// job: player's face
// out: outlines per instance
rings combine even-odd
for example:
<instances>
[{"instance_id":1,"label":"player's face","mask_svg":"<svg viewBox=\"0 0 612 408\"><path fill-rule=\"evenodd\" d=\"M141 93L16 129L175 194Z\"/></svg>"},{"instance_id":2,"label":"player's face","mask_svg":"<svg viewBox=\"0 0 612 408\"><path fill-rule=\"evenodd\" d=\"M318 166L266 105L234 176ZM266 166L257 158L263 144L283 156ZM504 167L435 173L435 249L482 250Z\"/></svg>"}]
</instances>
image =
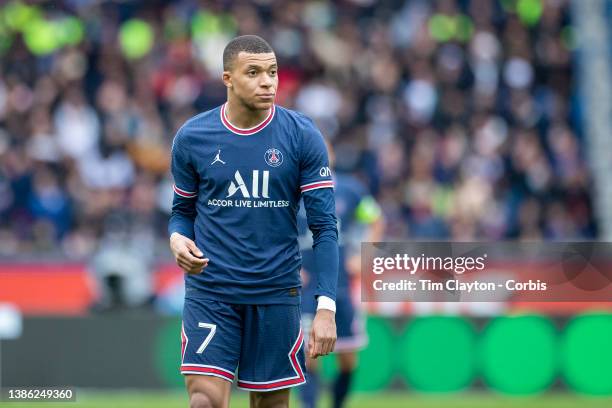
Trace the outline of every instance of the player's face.
<instances>
[{"instance_id":1,"label":"player's face","mask_svg":"<svg viewBox=\"0 0 612 408\"><path fill-rule=\"evenodd\" d=\"M231 90L242 102L246 106L252 109L263 110L269 109L273 105L278 84L277 67L276 57L274 53L265 53L253 54L244 52L240 52L234 62L232 69L229 73L229 77L224 76L231 85Z\"/></svg>"}]
</instances>

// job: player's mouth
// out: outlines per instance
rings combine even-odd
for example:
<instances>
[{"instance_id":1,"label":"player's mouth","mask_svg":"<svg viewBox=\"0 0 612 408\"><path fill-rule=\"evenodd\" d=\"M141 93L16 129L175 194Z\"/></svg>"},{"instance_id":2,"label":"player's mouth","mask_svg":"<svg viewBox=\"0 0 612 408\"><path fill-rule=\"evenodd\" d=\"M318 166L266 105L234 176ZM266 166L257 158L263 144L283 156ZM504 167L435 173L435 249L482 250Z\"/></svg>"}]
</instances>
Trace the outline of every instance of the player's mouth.
<instances>
[{"instance_id":1,"label":"player's mouth","mask_svg":"<svg viewBox=\"0 0 612 408\"><path fill-rule=\"evenodd\" d=\"M258 94L257 96L261 99L265 101L273 101L275 97L275 94L269 93L271 94Z\"/></svg>"}]
</instances>

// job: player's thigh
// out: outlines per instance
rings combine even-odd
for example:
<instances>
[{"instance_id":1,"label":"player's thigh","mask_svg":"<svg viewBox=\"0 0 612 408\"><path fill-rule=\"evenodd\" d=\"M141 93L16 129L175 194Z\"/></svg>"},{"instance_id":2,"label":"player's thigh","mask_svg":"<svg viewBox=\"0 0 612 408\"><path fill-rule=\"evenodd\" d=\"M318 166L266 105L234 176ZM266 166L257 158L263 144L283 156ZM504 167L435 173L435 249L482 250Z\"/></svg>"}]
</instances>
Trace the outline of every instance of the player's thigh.
<instances>
[{"instance_id":1,"label":"player's thigh","mask_svg":"<svg viewBox=\"0 0 612 408\"><path fill-rule=\"evenodd\" d=\"M218 377L210 376L187 374L185 378L186 387L189 395L190 408L228 408L229 406L231 387L231 382Z\"/></svg>"},{"instance_id":2,"label":"player's thigh","mask_svg":"<svg viewBox=\"0 0 612 408\"><path fill-rule=\"evenodd\" d=\"M234 380L235 372L239 361L241 349L242 323L241 313L237 306L216 301L186 298L183 313L181 360L181 373L185 375L199 375L209 377L215 377L230 383Z\"/></svg>"},{"instance_id":3,"label":"player's thigh","mask_svg":"<svg viewBox=\"0 0 612 408\"><path fill-rule=\"evenodd\" d=\"M250 408L287 408L289 404L290 389L286 388L288 389L284 389L268 392L250 392Z\"/></svg>"},{"instance_id":4,"label":"player's thigh","mask_svg":"<svg viewBox=\"0 0 612 408\"><path fill-rule=\"evenodd\" d=\"M300 305L256 305L245 308L243 340L238 373L238 387L249 391L264 392L269 392L296 386L305 383L303 340L304 338L300 323Z\"/></svg>"}]
</instances>

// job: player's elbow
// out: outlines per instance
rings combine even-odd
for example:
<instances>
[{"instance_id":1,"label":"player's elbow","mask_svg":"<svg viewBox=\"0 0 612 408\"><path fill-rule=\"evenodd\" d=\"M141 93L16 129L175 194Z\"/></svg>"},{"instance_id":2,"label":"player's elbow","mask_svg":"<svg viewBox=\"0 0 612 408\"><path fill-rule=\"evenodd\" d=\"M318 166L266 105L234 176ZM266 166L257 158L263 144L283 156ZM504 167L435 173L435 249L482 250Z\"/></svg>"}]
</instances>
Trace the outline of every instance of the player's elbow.
<instances>
[{"instance_id":1,"label":"player's elbow","mask_svg":"<svg viewBox=\"0 0 612 408\"><path fill-rule=\"evenodd\" d=\"M196 212L194 208L188 208L180 206L173 206L171 213L171 217L177 217L191 219L195 219L196 217Z\"/></svg>"},{"instance_id":2,"label":"player's elbow","mask_svg":"<svg viewBox=\"0 0 612 408\"><path fill-rule=\"evenodd\" d=\"M197 215L195 209L191 208L186 208L178 206L173 206L170 216L170 222L187 223L193 223L195 220Z\"/></svg>"},{"instance_id":3,"label":"player's elbow","mask_svg":"<svg viewBox=\"0 0 612 408\"><path fill-rule=\"evenodd\" d=\"M331 225L323 228L317 229L315 232L313 229L313 247L314 247L321 243L326 242L330 242L337 243L338 239L338 233L337 229L335 225Z\"/></svg>"}]
</instances>

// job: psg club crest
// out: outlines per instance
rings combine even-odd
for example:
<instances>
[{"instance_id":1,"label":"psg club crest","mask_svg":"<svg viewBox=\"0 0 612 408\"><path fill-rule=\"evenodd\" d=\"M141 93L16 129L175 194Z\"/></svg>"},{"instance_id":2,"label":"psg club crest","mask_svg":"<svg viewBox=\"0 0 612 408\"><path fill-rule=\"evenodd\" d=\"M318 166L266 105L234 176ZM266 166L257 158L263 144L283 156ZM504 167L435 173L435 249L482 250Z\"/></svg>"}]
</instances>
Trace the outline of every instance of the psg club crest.
<instances>
[{"instance_id":1,"label":"psg club crest","mask_svg":"<svg viewBox=\"0 0 612 408\"><path fill-rule=\"evenodd\" d=\"M281 165L283 161L283 157L281 151L275 148L269 148L265 153L265 160L268 165L272 167L277 167Z\"/></svg>"}]
</instances>

